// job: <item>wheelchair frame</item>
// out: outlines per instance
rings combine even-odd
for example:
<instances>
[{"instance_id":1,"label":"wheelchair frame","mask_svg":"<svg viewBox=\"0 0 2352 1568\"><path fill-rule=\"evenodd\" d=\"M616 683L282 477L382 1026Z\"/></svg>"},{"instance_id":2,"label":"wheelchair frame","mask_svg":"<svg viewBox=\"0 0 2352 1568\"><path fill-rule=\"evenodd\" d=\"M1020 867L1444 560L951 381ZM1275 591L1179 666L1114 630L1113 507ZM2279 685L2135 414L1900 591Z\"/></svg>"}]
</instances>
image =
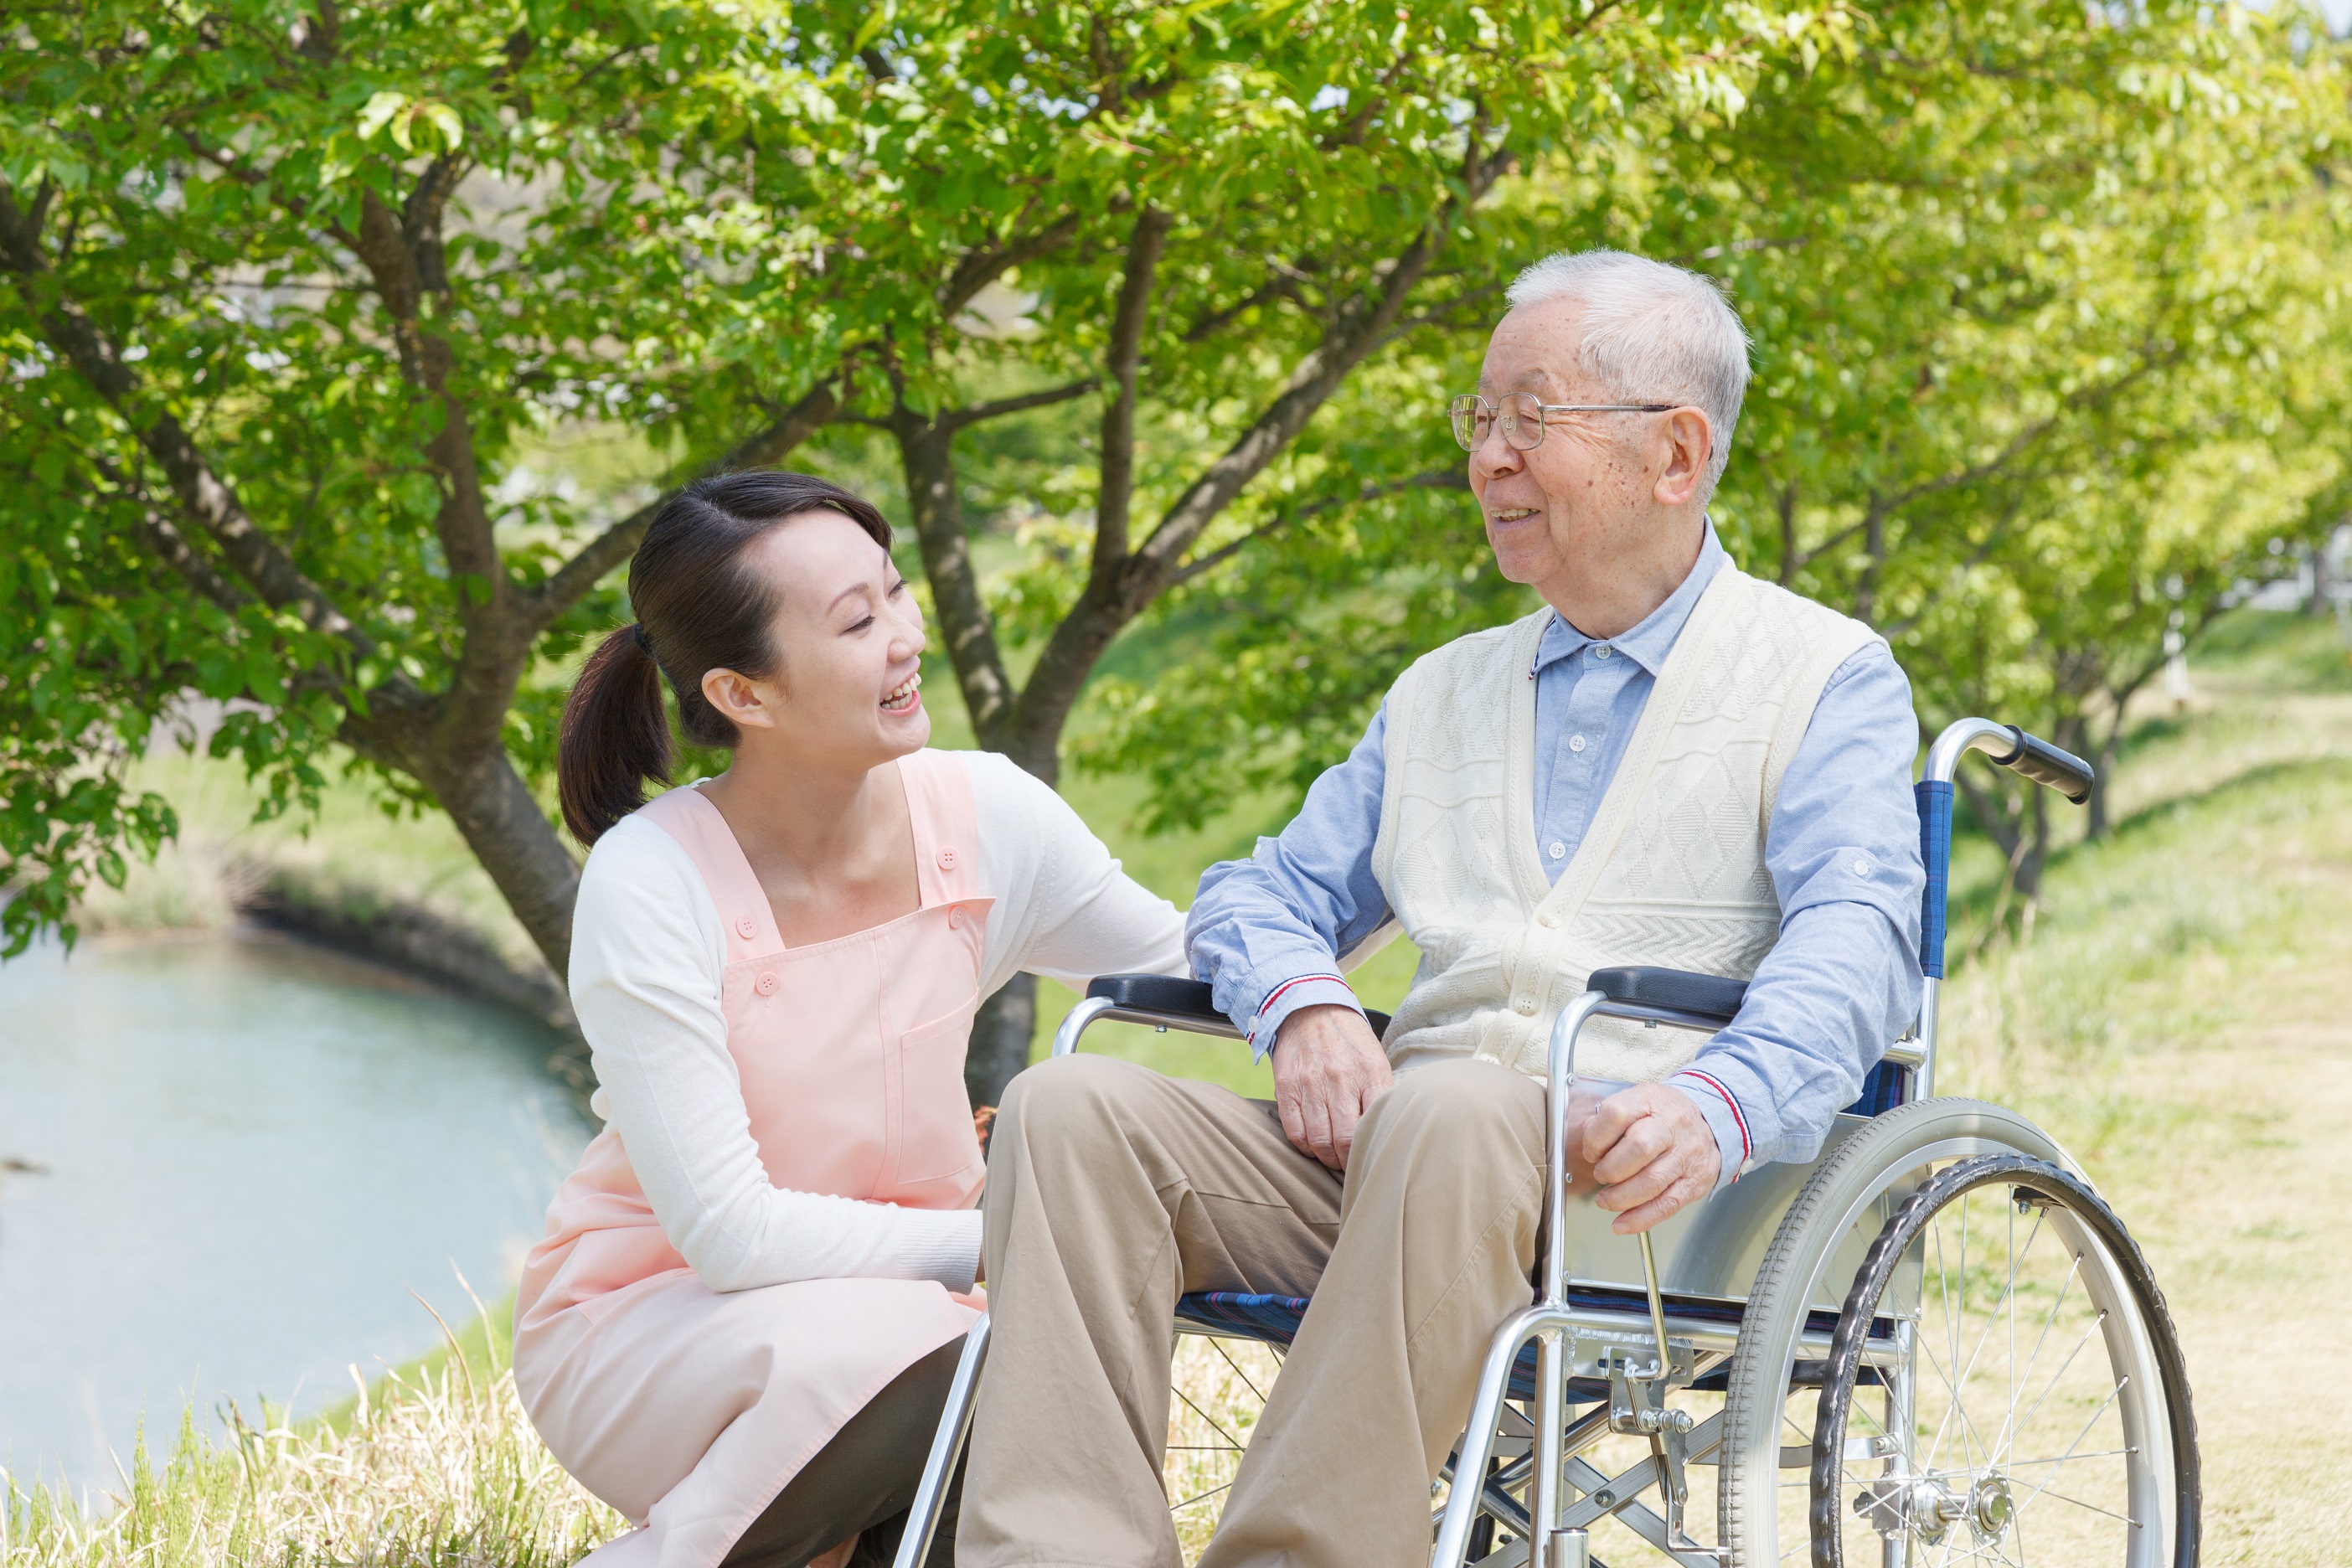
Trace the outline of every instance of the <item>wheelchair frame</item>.
<instances>
[{"instance_id":1,"label":"wheelchair frame","mask_svg":"<svg viewBox=\"0 0 2352 1568\"><path fill-rule=\"evenodd\" d=\"M1916 793L1927 881L1923 900L1921 1012L1915 1030L1887 1050L1885 1068L1907 1079L1898 1100L1917 1130L1906 1143L1882 1138L1895 1163L1841 1201L1828 1235L1799 1234L1802 1198L1847 1141L1887 1120L1843 1113L1815 1163L1769 1165L1634 1238L1615 1236L1605 1212L1569 1202L1565 1136L1578 1036L1589 1019L1601 1016L1712 1034L1731 1021L1745 988L1739 982L1642 967L1599 972L1555 1021L1549 1042L1548 1189L1538 1299L1498 1327L1483 1363L1462 1444L1441 1477L1453 1483L1435 1527L1432 1568L1464 1568L1481 1514L1526 1542L1528 1568L1586 1568L1589 1523L1612 1514L1677 1563L1718 1568L1736 1552L1691 1539L1685 1519L1691 1464L1723 1463L1729 1406L1700 1422L1665 1398L1711 1374L1737 1376L1743 1339L1773 1340L1778 1364L1823 1364L1834 1347L1869 1380L1879 1367L1894 1379L1914 1352L1899 1313L1838 1336L1841 1300L1820 1296L1863 1273L1867 1242L1853 1226L1907 1194L1905 1180L1931 1161L1992 1155L2079 1178L2074 1163L2021 1117L1973 1102L1947 1100L1931 1126L1916 1110L1932 1095L1944 956L1952 776L1970 751L2082 804L2095 783L2089 764L2013 727L1974 717L1949 725L1930 746ZM1240 1039L1242 1033L1198 999L1207 986L1152 975L1098 979L1056 1032L1052 1055L1070 1055L1091 1025L1107 1019ZM897 1568L917 1568L929 1549L947 1481L967 1438L991 1328L985 1314L970 1331L897 1557ZM1580 1456L1612 1433L1648 1438L1652 1456L1611 1477ZM1771 1334L1748 1320L1766 1268L1800 1282L1778 1292ZM2188 1458L2189 1558L2194 1557L2194 1431ZM1533 1401L1513 1394L1514 1371L1525 1381L1528 1347L1534 1347ZM1570 1421L1566 1407L1572 1384L1599 1405ZM1498 1439L1519 1453L1501 1475L1491 1474ZM1780 1448L1781 1468L1813 1463L1811 1450ZM1889 1534L1884 1563L1902 1568L1907 1548ZM1639 1500L1656 1487L1663 1513ZM1189 1324L1185 1331L1255 1335Z\"/></svg>"}]
</instances>

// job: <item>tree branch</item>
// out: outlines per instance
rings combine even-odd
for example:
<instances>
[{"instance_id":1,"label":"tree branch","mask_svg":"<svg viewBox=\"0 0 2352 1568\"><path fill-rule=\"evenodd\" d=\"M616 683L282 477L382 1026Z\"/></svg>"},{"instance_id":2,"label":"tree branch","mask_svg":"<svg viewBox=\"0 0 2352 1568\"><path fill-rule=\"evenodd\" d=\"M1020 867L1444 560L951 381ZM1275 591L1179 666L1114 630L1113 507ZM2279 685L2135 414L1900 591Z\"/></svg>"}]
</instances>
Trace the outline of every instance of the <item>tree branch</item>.
<instances>
[{"instance_id":1,"label":"tree branch","mask_svg":"<svg viewBox=\"0 0 2352 1568\"><path fill-rule=\"evenodd\" d=\"M1451 489L1466 490L1469 487L1465 469L1459 466L1428 471L1402 479L1363 486L1355 496L1326 498L1304 504L1282 513L1205 555L1196 557L1177 570L1171 581L1171 587L1186 584L1227 561L1251 544L1270 536L1300 521L1344 506L1364 503L1411 489Z\"/></svg>"},{"instance_id":2,"label":"tree branch","mask_svg":"<svg viewBox=\"0 0 2352 1568\"><path fill-rule=\"evenodd\" d=\"M1462 197L1447 203L1397 256L1371 299L1355 298L1342 305L1332 330L1301 359L1282 391L1252 426L1181 494L1164 514L1137 554L1170 573L1210 523L1297 435L1353 368L1382 341L1434 257L1458 210L1480 200L1507 163L1507 153L1480 154L1474 133Z\"/></svg>"},{"instance_id":3,"label":"tree branch","mask_svg":"<svg viewBox=\"0 0 2352 1568\"><path fill-rule=\"evenodd\" d=\"M1079 230L1080 216L1072 212L1032 234L968 253L956 268L938 296L942 320L952 322L984 288L1008 270L1049 253L1069 240Z\"/></svg>"},{"instance_id":4,"label":"tree branch","mask_svg":"<svg viewBox=\"0 0 2352 1568\"><path fill-rule=\"evenodd\" d=\"M633 554L652 520L682 485L695 478L776 464L835 416L839 407L837 385L822 380L766 428L743 440L669 489L661 497L607 527L535 587L520 594L524 616L535 636L586 595L609 573Z\"/></svg>"},{"instance_id":5,"label":"tree branch","mask_svg":"<svg viewBox=\"0 0 2352 1568\"><path fill-rule=\"evenodd\" d=\"M183 514L211 537L230 566L268 605L291 610L311 629L338 638L362 658L375 652L375 645L250 517L232 489L215 474L185 428L169 410L147 407L137 377L108 338L76 301L60 290L46 308L39 307L25 284L51 274L37 235L6 182L0 182L0 267L18 278L18 289L52 346L90 388L125 421L142 447L162 471Z\"/></svg>"},{"instance_id":6,"label":"tree branch","mask_svg":"<svg viewBox=\"0 0 2352 1568\"><path fill-rule=\"evenodd\" d=\"M1116 574L1094 574L1071 611L1057 625L992 743L1051 782L1060 729L1102 653L1125 626L1170 585L1194 543L1251 481L1284 451L1359 363L1382 342L1465 208L1480 201L1511 161L1506 146L1484 151L1485 125L1481 120L1472 124L1460 194L1445 201L1378 277L1374 289L1339 301L1320 341L1300 359L1280 392L1244 432L1174 500L1139 547L1119 563Z\"/></svg>"},{"instance_id":7,"label":"tree branch","mask_svg":"<svg viewBox=\"0 0 2352 1568\"><path fill-rule=\"evenodd\" d=\"M168 566L205 598L233 615L248 602L246 595L212 568L174 524L152 507L143 509L141 528L152 550Z\"/></svg>"},{"instance_id":8,"label":"tree branch","mask_svg":"<svg viewBox=\"0 0 2352 1568\"><path fill-rule=\"evenodd\" d=\"M1094 391L1100 384L1097 378L1088 377L1047 389L944 412L937 416L936 422L957 431L971 425L1034 408L1065 402ZM887 428L889 421L858 420Z\"/></svg>"},{"instance_id":9,"label":"tree branch","mask_svg":"<svg viewBox=\"0 0 2352 1568\"><path fill-rule=\"evenodd\" d=\"M1148 205L1138 214L1128 248L1121 286L1112 321L1105 371L1116 391L1102 414L1096 525L1090 576L1108 583L1128 558L1130 512L1134 483L1134 427L1139 372L1156 271L1172 219Z\"/></svg>"},{"instance_id":10,"label":"tree branch","mask_svg":"<svg viewBox=\"0 0 2352 1568\"><path fill-rule=\"evenodd\" d=\"M1268 283L1252 291L1226 309L1211 312L1196 321L1183 336L1187 343L1200 342L1253 309L1285 300L1296 300L1300 287L1300 279L1294 272L1285 271Z\"/></svg>"}]
</instances>

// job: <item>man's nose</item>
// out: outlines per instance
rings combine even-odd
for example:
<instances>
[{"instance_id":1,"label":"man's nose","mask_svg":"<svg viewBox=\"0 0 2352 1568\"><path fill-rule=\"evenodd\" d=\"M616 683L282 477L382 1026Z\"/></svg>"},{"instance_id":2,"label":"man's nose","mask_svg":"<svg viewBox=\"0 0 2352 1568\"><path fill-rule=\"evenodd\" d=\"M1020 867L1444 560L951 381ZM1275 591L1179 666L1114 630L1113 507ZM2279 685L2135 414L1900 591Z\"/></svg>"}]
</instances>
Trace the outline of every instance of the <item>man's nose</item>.
<instances>
[{"instance_id":1,"label":"man's nose","mask_svg":"<svg viewBox=\"0 0 2352 1568\"><path fill-rule=\"evenodd\" d=\"M1490 421L1486 436L1470 453L1469 459L1475 477L1487 479L1515 471L1524 466L1525 454L1511 446L1502 436L1501 420Z\"/></svg>"}]
</instances>

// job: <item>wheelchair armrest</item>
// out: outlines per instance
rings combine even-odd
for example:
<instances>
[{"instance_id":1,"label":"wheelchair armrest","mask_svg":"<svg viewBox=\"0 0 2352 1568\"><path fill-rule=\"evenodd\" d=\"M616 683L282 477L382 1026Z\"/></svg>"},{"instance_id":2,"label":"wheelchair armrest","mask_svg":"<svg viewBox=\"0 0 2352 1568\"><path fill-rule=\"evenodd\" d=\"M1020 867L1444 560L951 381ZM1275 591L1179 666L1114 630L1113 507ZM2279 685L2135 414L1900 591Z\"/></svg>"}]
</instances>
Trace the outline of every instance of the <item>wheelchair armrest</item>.
<instances>
[{"instance_id":1,"label":"wheelchair armrest","mask_svg":"<svg viewBox=\"0 0 2352 1568\"><path fill-rule=\"evenodd\" d=\"M1588 988L1602 992L1611 1001L1664 1008L1727 1024L1735 1017L1743 1003L1747 982L1663 967L1622 966L1593 971L1587 979Z\"/></svg>"},{"instance_id":2,"label":"wheelchair armrest","mask_svg":"<svg viewBox=\"0 0 2352 1568\"><path fill-rule=\"evenodd\" d=\"M1093 979L1087 987L1086 996L1109 1000L1121 1009L1167 1015L1172 1018L1193 1017L1208 1021L1225 1022L1213 1005L1212 986L1206 982L1148 973L1104 975Z\"/></svg>"},{"instance_id":3,"label":"wheelchair armrest","mask_svg":"<svg viewBox=\"0 0 2352 1568\"><path fill-rule=\"evenodd\" d=\"M1230 1021L1213 1005L1212 986L1206 982L1146 973L1097 976L1087 986L1086 996L1108 1000L1122 1012L1154 1015L1171 1026L1181 1027L1187 1019L1230 1026ZM1376 1035L1385 1035L1391 1016L1367 1009L1367 1016Z\"/></svg>"}]
</instances>

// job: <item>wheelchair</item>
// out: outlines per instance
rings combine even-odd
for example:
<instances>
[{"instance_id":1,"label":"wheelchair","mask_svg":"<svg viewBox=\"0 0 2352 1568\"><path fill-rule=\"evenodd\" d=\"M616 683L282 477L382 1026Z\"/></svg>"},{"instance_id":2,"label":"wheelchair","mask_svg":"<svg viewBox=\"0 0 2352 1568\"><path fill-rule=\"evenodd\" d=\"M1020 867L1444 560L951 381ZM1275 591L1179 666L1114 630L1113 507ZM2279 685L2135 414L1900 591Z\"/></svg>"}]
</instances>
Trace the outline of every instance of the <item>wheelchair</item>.
<instances>
[{"instance_id":1,"label":"wheelchair","mask_svg":"<svg viewBox=\"0 0 2352 1568\"><path fill-rule=\"evenodd\" d=\"M1549 1040L1549 1189L1536 1299L1495 1331L1463 1435L1433 1490L1433 1568L1602 1568L1597 1540L1685 1565L1914 1568L1957 1562L2191 1568L2200 1551L2200 1466L2186 1367L2161 1295L2139 1247L2073 1159L2031 1121L1999 1105L1933 1095L1954 772L1969 751L2082 804L2094 783L2088 763L2016 728L1969 718L1941 731L1916 786L1925 866L1921 1017L1886 1053L1812 1163L1766 1164L1637 1237L1613 1234L1611 1214L1570 1197L1564 1144L1578 1033L1595 1016L1711 1034L1733 1019L1743 983L1654 967L1601 970L1558 1019ZM1197 982L1133 975L1097 979L1055 1035L1055 1056L1105 1018L1238 1038ZM945 1486L964 1445L989 1337L985 1317L970 1332L896 1564L916 1568L929 1550ZM1307 1301L1214 1292L1179 1300L1180 1330L1287 1346ZM1694 1473L1713 1470L1714 1541L1694 1536Z\"/></svg>"}]
</instances>

